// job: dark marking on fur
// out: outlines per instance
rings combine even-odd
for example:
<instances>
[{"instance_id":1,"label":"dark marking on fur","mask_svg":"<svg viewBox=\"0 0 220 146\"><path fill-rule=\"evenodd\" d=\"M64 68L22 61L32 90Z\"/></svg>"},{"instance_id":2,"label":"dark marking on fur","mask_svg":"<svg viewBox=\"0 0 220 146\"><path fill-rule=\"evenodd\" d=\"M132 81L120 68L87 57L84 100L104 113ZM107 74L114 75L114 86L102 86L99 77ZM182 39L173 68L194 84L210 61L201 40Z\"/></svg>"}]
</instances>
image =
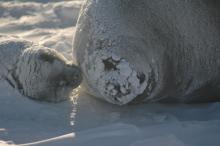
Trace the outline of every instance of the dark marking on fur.
<instances>
[{"instance_id":1,"label":"dark marking on fur","mask_svg":"<svg viewBox=\"0 0 220 146\"><path fill-rule=\"evenodd\" d=\"M138 95L137 97L133 99L131 103L135 103L134 104L143 102L146 98L148 95L149 97L151 93L152 93L156 86L156 79L155 75L156 77L154 70L152 69L153 70L149 73L149 77L147 81L147 86L142 94ZM142 81L143 78L143 77L139 77L142 78L142 79L139 80ZM145 79L146 77L144 75Z\"/></svg>"},{"instance_id":2,"label":"dark marking on fur","mask_svg":"<svg viewBox=\"0 0 220 146\"><path fill-rule=\"evenodd\" d=\"M10 77L5 77L4 79L8 82L10 86L19 90L20 92L23 88L23 87L17 76L15 75L15 71L16 69L9 71L11 75L11 79Z\"/></svg>"},{"instance_id":3,"label":"dark marking on fur","mask_svg":"<svg viewBox=\"0 0 220 146\"><path fill-rule=\"evenodd\" d=\"M139 80L141 85L145 80L146 78L144 73L138 73L137 77Z\"/></svg>"},{"instance_id":4,"label":"dark marking on fur","mask_svg":"<svg viewBox=\"0 0 220 146\"><path fill-rule=\"evenodd\" d=\"M105 66L105 70L108 71L113 70L117 70L116 65L117 67L117 64L121 61L116 61L111 58L110 58L103 60L103 62Z\"/></svg>"},{"instance_id":5,"label":"dark marking on fur","mask_svg":"<svg viewBox=\"0 0 220 146\"><path fill-rule=\"evenodd\" d=\"M17 90L22 90L23 88L23 87L19 79L15 74L15 71L13 71L12 76L17 86L15 86L19 89Z\"/></svg>"},{"instance_id":6,"label":"dark marking on fur","mask_svg":"<svg viewBox=\"0 0 220 146\"><path fill-rule=\"evenodd\" d=\"M8 78L4 78L9 84L11 87L15 88L15 86Z\"/></svg>"}]
</instances>

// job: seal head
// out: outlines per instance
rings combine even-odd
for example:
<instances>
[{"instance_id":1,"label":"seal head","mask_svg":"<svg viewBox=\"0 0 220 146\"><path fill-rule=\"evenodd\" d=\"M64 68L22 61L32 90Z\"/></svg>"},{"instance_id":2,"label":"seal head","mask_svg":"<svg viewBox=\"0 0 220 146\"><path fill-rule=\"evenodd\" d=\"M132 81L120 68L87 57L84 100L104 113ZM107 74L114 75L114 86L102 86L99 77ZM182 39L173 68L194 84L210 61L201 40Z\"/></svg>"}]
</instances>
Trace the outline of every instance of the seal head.
<instances>
[{"instance_id":1,"label":"seal head","mask_svg":"<svg viewBox=\"0 0 220 146\"><path fill-rule=\"evenodd\" d=\"M81 83L82 79L81 72L79 68L75 65L67 61L64 56L63 56L55 50L40 46L33 46L24 50L17 64L15 75L14 75L17 80L18 88L21 93L33 99L46 101L53 102L59 102L68 99L74 88L76 88Z\"/></svg>"}]
</instances>

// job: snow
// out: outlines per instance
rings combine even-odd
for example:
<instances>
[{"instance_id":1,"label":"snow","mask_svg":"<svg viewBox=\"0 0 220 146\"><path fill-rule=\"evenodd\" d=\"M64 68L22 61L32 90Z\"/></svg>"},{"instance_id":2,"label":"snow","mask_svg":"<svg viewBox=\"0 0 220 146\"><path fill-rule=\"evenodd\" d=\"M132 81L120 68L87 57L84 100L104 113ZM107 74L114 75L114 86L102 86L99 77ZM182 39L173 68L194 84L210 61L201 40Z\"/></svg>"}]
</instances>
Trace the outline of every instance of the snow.
<instances>
[{"instance_id":1,"label":"snow","mask_svg":"<svg viewBox=\"0 0 220 146\"><path fill-rule=\"evenodd\" d=\"M127 105L122 107L110 104L96 99L82 92L80 88L75 90L75 93L71 100L56 104L34 101L22 96L8 85L5 81L0 80L0 146L15 145L38 146L68 146L72 145L81 146L124 146L142 146L146 145L153 146L215 146L219 145L220 141L220 103L192 104L193 105L175 104L162 104L158 103L152 104ZM64 54L67 58L72 59L71 54L72 38L75 31L75 23L82 1L50 1L49 3L27 2L23 2L15 3L10 1L6 2L0 1L0 34L17 35L25 39L40 43L45 46L54 48Z\"/></svg>"}]
</instances>

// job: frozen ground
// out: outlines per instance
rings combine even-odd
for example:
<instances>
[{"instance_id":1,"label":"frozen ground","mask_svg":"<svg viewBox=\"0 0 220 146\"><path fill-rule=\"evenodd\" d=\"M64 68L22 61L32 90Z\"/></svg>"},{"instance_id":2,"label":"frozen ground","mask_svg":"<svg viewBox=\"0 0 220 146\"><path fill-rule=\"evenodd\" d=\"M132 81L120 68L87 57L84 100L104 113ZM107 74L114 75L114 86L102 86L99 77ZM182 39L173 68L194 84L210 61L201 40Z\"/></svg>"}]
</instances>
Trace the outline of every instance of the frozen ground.
<instances>
[{"instance_id":1,"label":"frozen ground","mask_svg":"<svg viewBox=\"0 0 220 146\"><path fill-rule=\"evenodd\" d=\"M182 105L170 104L166 105L160 104L152 104L132 105L120 107L108 104L94 99L82 92L75 96L72 100L57 104L42 103L30 100L20 95L6 84L4 81L0 81L0 145L16 144L17 145L22 144L32 146L67 146L71 145L82 146L147 146L145 145L154 146L216 146L220 145L220 103L214 103L195 105ZM79 10L82 1L70 1L56 2L51 0L50 3L42 3L30 2L17 3L0 1L0 33L5 34L16 35L37 42L46 46L55 48L60 51L71 60L71 51L72 39Z\"/></svg>"}]
</instances>

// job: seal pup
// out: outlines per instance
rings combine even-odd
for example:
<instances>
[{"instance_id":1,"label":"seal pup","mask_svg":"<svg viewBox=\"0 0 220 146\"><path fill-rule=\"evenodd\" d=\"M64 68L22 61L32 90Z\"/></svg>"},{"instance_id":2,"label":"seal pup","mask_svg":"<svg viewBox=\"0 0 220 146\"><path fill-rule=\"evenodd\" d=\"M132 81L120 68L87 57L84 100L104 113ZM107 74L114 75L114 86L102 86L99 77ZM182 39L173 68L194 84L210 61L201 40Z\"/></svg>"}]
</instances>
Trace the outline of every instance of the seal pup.
<instances>
[{"instance_id":1,"label":"seal pup","mask_svg":"<svg viewBox=\"0 0 220 146\"><path fill-rule=\"evenodd\" d=\"M10 85L16 89L22 94L32 99L51 102L59 102L65 100L67 100L73 89L77 87L81 82L82 78L80 69L77 66L70 62L60 53L53 49L47 48L19 38L2 36L0 42L0 78L6 80Z\"/></svg>"},{"instance_id":2,"label":"seal pup","mask_svg":"<svg viewBox=\"0 0 220 146\"><path fill-rule=\"evenodd\" d=\"M220 11L218 2L215 0L205 0L197 1L189 0L185 1L179 0L160 0L156 1L148 0L140 0L136 1L128 0L87 0L81 10L74 41L73 54L82 70L85 79L83 85L88 93L114 104L122 105L129 103L137 103L163 101L164 102L203 102L220 100L220 34L219 23Z\"/></svg>"}]
</instances>

